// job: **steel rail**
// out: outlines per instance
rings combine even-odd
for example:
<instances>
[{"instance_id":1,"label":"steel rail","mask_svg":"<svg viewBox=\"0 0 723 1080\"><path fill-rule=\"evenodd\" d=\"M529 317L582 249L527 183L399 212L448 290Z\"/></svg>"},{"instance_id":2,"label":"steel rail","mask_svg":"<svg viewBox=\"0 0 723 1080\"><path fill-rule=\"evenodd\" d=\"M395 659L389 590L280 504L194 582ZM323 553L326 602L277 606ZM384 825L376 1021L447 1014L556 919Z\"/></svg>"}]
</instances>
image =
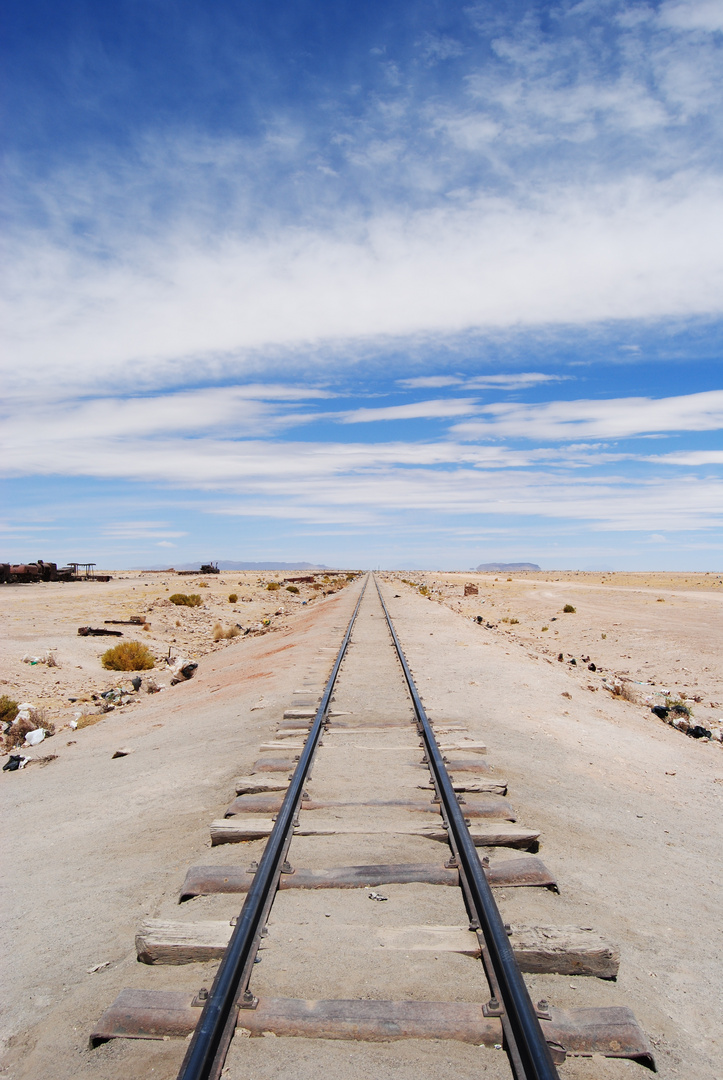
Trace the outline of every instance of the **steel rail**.
<instances>
[{"instance_id":1,"label":"steel rail","mask_svg":"<svg viewBox=\"0 0 723 1080\"><path fill-rule=\"evenodd\" d=\"M236 1021L236 1010L240 1004L253 1007L254 1001L247 988L263 926L271 906L291 839L294 825L304 787L326 716L334 686L367 585L367 579L359 596L311 727L246 898L178 1074L178 1080L214 1080L219 1076Z\"/></svg>"},{"instance_id":2,"label":"steel rail","mask_svg":"<svg viewBox=\"0 0 723 1080\"><path fill-rule=\"evenodd\" d=\"M468 899L484 936L487 952L493 969L492 992L495 998L495 980L499 989L502 1007L500 1013L507 1040L514 1044L507 1047L513 1070L519 1080L560 1080L535 1009L513 953L509 938L470 834L441 753L381 592L378 581L374 578L378 594L413 703L418 729L424 740L427 758L446 818L452 849L464 877Z\"/></svg>"}]
</instances>

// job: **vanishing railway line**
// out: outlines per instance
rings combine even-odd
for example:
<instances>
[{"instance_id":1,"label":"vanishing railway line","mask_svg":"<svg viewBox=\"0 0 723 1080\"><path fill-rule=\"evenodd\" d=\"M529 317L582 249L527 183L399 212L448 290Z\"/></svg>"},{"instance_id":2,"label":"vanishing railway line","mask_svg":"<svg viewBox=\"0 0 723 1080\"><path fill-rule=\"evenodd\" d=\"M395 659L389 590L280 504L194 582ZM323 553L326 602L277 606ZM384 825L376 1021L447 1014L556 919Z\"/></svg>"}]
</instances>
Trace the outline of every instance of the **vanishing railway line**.
<instances>
[{"instance_id":1,"label":"vanishing railway line","mask_svg":"<svg viewBox=\"0 0 723 1080\"><path fill-rule=\"evenodd\" d=\"M562 1010L544 1000L533 1005L522 971L615 978L618 962L616 949L586 928L507 927L494 900L493 887L556 888L555 880L536 855L503 857L509 847L536 852L539 833L519 825L505 797L507 785L484 760L485 749L458 720L427 716L377 581L365 582L325 686L315 678L279 724L275 740L265 745L252 773L237 782L237 796L223 819L211 823L212 844L264 842L261 858L250 866L247 853L231 864L191 867L180 898L246 893L241 913L229 922L145 922L138 932L138 959L151 964L220 960L212 986L194 993L148 989L124 990L101 1018L91 1036L91 1045L113 1038L189 1038L178 1080L219 1078L236 1032L360 1042L411 1039L452 1040L491 1048L496 1064L489 1075L511 1075L518 1080L550 1080L567 1054L632 1058L654 1069L649 1043L627 1007ZM354 997L320 999L288 994L289 983L308 988L314 967L355 989L362 971L381 973L378 981L408 994L384 1001L374 980ZM408 910L437 911L447 918L457 905L466 926L398 924ZM368 908L358 925L326 920L360 910L359 899L392 900L374 889L397 889L400 905ZM304 967L281 967L282 935L301 946L310 926L312 930ZM290 912L304 917L295 925L275 916L293 894ZM329 959L332 948L343 953L345 966Z\"/></svg>"}]
</instances>

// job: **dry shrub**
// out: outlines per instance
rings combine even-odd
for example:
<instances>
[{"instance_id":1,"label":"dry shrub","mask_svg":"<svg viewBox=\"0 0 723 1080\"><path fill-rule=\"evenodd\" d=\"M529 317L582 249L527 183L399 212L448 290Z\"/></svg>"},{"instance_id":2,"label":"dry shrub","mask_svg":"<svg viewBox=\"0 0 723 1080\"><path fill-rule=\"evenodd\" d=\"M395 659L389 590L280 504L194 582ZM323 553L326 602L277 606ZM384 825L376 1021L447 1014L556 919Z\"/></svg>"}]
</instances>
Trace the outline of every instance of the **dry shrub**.
<instances>
[{"instance_id":1,"label":"dry shrub","mask_svg":"<svg viewBox=\"0 0 723 1080\"><path fill-rule=\"evenodd\" d=\"M665 705L674 716L690 718L692 714L692 710L681 698L675 699L668 696L665 699Z\"/></svg>"},{"instance_id":2,"label":"dry shrub","mask_svg":"<svg viewBox=\"0 0 723 1080\"><path fill-rule=\"evenodd\" d=\"M228 597L228 602L233 604L237 602L238 600L238 594L236 593L230 593Z\"/></svg>"},{"instance_id":3,"label":"dry shrub","mask_svg":"<svg viewBox=\"0 0 723 1080\"><path fill-rule=\"evenodd\" d=\"M576 608L572 605L568 603L564 605L563 609L563 613L576 613Z\"/></svg>"},{"instance_id":4,"label":"dry shrub","mask_svg":"<svg viewBox=\"0 0 723 1080\"><path fill-rule=\"evenodd\" d=\"M0 696L0 724L5 725L12 722L15 718L19 710L19 706L17 702L11 699L6 695Z\"/></svg>"},{"instance_id":5,"label":"dry shrub","mask_svg":"<svg viewBox=\"0 0 723 1080\"><path fill-rule=\"evenodd\" d=\"M241 632L238 627L233 626L225 630L220 623L216 623L213 628L213 640L216 642L226 639L232 639L238 636Z\"/></svg>"},{"instance_id":6,"label":"dry shrub","mask_svg":"<svg viewBox=\"0 0 723 1080\"><path fill-rule=\"evenodd\" d=\"M131 641L119 644L107 650L101 657L102 666L107 670L128 671L134 671L149 670L155 666L155 661L153 655L145 645L136 641Z\"/></svg>"},{"instance_id":7,"label":"dry shrub","mask_svg":"<svg viewBox=\"0 0 723 1080\"><path fill-rule=\"evenodd\" d=\"M267 583L266 588L269 591L274 591L280 589L280 584L274 581Z\"/></svg>"},{"instance_id":8,"label":"dry shrub","mask_svg":"<svg viewBox=\"0 0 723 1080\"><path fill-rule=\"evenodd\" d=\"M22 719L15 723L5 737L6 749L13 749L24 744L26 734L31 731L36 729L37 725L32 719Z\"/></svg>"},{"instance_id":9,"label":"dry shrub","mask_svg":"<svg viewBox=\"0 0 723 1080\"><path fill-rule=\"evenodd\" d=\"M47 720L45 709L30 709L30 715L28 719L22 719L13 724L5 739L6 749L12 749L23 745L25 741L25 736L31 731L41 728L45 729L47 737L55 734L55 725Z\"/></svg>"},{"instance_id":10,"label":"dry shrub","mask_svg":"<svg viewBox=\"0 0 723 1080\"><path fill-rule=\"evenodd\" d=\"M200 595L196 594L173 593L169 598L170 602L177 606L181 606L196 607L201 605L202 599Z\"/></svg>"},{"instance_id":11,"label":"dry shrub","mask_svg":"<svg viewBox=\"0 0 723 1080\"><path fill-rule=\"evenodd\" d=\"M286 587L286 591L293 594L299 594L299 589L297 586L292 584L293 585L287 585Z\"/></svg>"},{"instance_id":12,"label":"dry shrub","mask_svg":"<svg viewBox=\"0 0 723 1080\"><path fill-rule=\"evenodd\" d=\"M419 588L419 593L424 596L426 596L429 594L429 590L427 586L422 584Z\"/></svg>"},{"instance_id":13,"label":"dry shrub","mask_svg":"<svg viewBox=\"0 0 723 1080\"><path fill-rule=\"evenodd\" d=\"M625 700L635 704L639 704L639 697L638 692L632 684L626 682L622 682L618 697L619 696Z\"/></svg>"},{"instance_id":14,"label":"dry shrub","mask_svg":"<svg viewBox=\"0 0 723 1080\"><path fill-rule=\"evenodd\" d=\"M631 683L616 680L615 682L606 685L612 694L634 704L639 704L639 698L638 693Z\"/></svg>"},{"instance_id":15,"label":"dry shrub","mask_svg":"<svg viewBox=\"0 0 723 1080\"><path fill-rule=\"evenodd\" d=\"M89 714L84 714L77 719L77 729L79 730L93 725L99 722L103 717L103 713L91 713Z\"/></svg>"}]
</instances>

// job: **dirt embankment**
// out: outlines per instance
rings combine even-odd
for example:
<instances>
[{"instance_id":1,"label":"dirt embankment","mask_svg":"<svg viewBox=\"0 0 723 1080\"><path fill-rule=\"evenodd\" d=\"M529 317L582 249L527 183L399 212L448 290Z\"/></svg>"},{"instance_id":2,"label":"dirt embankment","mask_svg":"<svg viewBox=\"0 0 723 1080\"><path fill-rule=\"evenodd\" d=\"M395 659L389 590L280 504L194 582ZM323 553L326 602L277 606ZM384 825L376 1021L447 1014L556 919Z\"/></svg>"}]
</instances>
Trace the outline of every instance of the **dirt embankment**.
<instances>
[{"instance_id":1,"label":"dirt embankment","mask_svg":"<svg viewBox=\"0 0 723 1080\"><path fill-rule=\"evenodd\" d=\"M168 573L135 573L120 571L108 582L59 582L1 586L0 696L31 707L32 724L58 733L79 721L81 728L101 719L107 711L131 709L149 691L170 686L173 663L181 658L193 661L224 648L243 648L250 638L287 629L290 616L348 585L347 574L294 574L245 572L191 576ZM100 657L118 642L140 641L153 654L154 669L137 673L142 677L140 692L132 687L133 672L105 670ZM31 759L52 754L52 743L46 742L26 752ZM11 730L7 737L0 734L0 750L18 752ZM199 598L192 606L171 602L178 594ZM107 636L78 636L81 627L110 632ZM122 697L105 699L100 696L117 687L123 691ZM299 575L311 580L290 580Z\"/></svg>"},{"instance_id":2,"label":"dirt embankment","mask_svg":"<svg viewBox=\"0 0 723 1080\"><path fill-rule=\"evenodd\" d=\"M719 574L539 572L509 573L450 573L400 574L394 576L402 587L412 588L476 622L482 637L496 636L548 662L563 664L569 673L572 691L619 695L648 722L659 723L661 719L650 711L655 705L659 712L672 705L666 720L684 730L698 727L711 732L719 743L723 732L723 671L720 660L723 631L723 577Z\"/></svg>"}]
</instances>

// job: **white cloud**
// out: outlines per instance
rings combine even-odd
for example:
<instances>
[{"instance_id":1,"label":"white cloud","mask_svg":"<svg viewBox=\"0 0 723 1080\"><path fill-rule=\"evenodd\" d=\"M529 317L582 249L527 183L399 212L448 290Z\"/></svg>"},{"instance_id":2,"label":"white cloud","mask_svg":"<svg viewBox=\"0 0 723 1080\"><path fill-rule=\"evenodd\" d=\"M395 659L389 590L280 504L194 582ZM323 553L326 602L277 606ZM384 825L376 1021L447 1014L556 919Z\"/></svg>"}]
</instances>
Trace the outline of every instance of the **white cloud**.
<instances>
[{"instance_id":1,"label":"white cloud","mask_svg":"<svg viewBox=\"0 0 723 1080\"><path fill-rule=\"evenodd\" d=\"M118 522L109 522L103 525L100 531L102 535L108 538L127 540L134 539L179 538L188 535L185 531L169 530L167 522L159 521L122 521Z\"/></svg>"},{"instance_id":2,"label":"white cloud","mask_svg":"<svg viewBox=\"0 0 723 1080\"><path fill-rule=\"evenodd\" d=\"M683 451L647 457L646 460L652 462L689 467L712 465L723 465L723 450L701 450L699 451Z\"/></svg>"},{"instance_id":3,"label":"white cloud","mask_svg":"<svg viewBox=\"0 0 723 1080\"><path fill-rule=\"evenodd\" d=\"M670 0L661 6L659 14L660 23L664 26L679 29L688 30L719 31L723 30L723 3L719 0Z\"/></svg>"},{"instance_id":4,"label":"white cloud","mask_svg":"<svg viewBox=\"0 0 723 1080\"><path fill-rule=\"evenodd\" d=\"M108 397L73 401L63 399L64 386L51 401L7 400L5 404L4 437L10 444L21 445L30 429L34 431L34 438L46 444L83 437L113 439L182 433L188 437L204 432L213 432L217 435L230 433L237 437L270 436L289 426L312 421L315 415L287 408L305 398L315 399L332 397L330 392L284 386L267 386L251 385L202 388L161 395L130 397ZM35 391L47 398L47 387L37 386Z\"/></svg>"},{"instance_id":5,"label":"white cloud","mask_svg":"<svg viewBox=\"0 0 723 1080\"><path fill-rule=\"evenodd\" d=\"M441 388L452 386L460 386L467 390L490 389L512 390L562 380L565 376L532 372L525 373L493 374L461 378L457 376L421 376L397 380L398 385L408 389Z\"/></svg>"},{"instance_id":6,"label":"white cloud","mask_svg":"<svg viewBox=\"0 0 723 1080\"><path fill-rule=\"evenodd\" d=\"M473 198L464 205L409 213L388 213L333 230L296 228L257 238L229 237L222 243L178 236L146 242L118 236L117 258L99 264L94 257L62 250L48 241L28 242L16 259L12 289L6 290L4 387L12 393L58 379L68 394L117 386L119 381L143 390L193 379L232 377L256 364L259 352L282 349L287 370L293 362L289 350L302 350L306 365L310 350L336 342L340 348L317 362L337 362L347 343L397 336L450 334L472 329L720 313L723 308L723 183L682 175L668 182L641 180L592 188L556 187L530 200Z\"/></svg>"},{"instance_id":7,"label":"white cloud","mask_svg":"<svg viewBox=\"0 0 723 1080\"><path fill-rule=\"evenodd\" d=\"M472 420L453 426L453 432L458 438L475 439L507 437L533 439L562 439L593 438L616 439L655 433L720 430L723 426L723 389L684 396L658 399L630 398L599 400L556 401L539 404L505 403L483 406L479 411L485 415L483 420Z\"/></svg>"},{"instance_id":8,"label":"white cloud","mask_svg":"<svg viewBox=\"0 0 723 1080\"><path fill-rule=\"evenodd\" d=\"M420 376L411 378L397 380L397 384L407 389L434 389L460 385L465 381L461 378L453 376Z\"/></svg>"},{"instance_id":9,"label":"white cloud","mask_svg":"<svg viewBox=\"0 0 723 1080\"><path fill-rule=\"evenodd\" d=\"M465 389L492 389L513 390L560 381L570 377L566 376L529 372L527 373L518 373L476 376L464 382Z\"/></svg>"},{"instance_id":10,"label":"white cloud","mask_svg":"<svg viewBox=\"0 0 723 1080\"><path fill-rule=\"evenodd\" d=\"M449 418L468 415L475 411L477 404L476 399L461 399L449 398L375 408L360 408L343 413L337 414L340 422L347 424L424 418L431 419Z\"/></svg>"}]
</instances>

